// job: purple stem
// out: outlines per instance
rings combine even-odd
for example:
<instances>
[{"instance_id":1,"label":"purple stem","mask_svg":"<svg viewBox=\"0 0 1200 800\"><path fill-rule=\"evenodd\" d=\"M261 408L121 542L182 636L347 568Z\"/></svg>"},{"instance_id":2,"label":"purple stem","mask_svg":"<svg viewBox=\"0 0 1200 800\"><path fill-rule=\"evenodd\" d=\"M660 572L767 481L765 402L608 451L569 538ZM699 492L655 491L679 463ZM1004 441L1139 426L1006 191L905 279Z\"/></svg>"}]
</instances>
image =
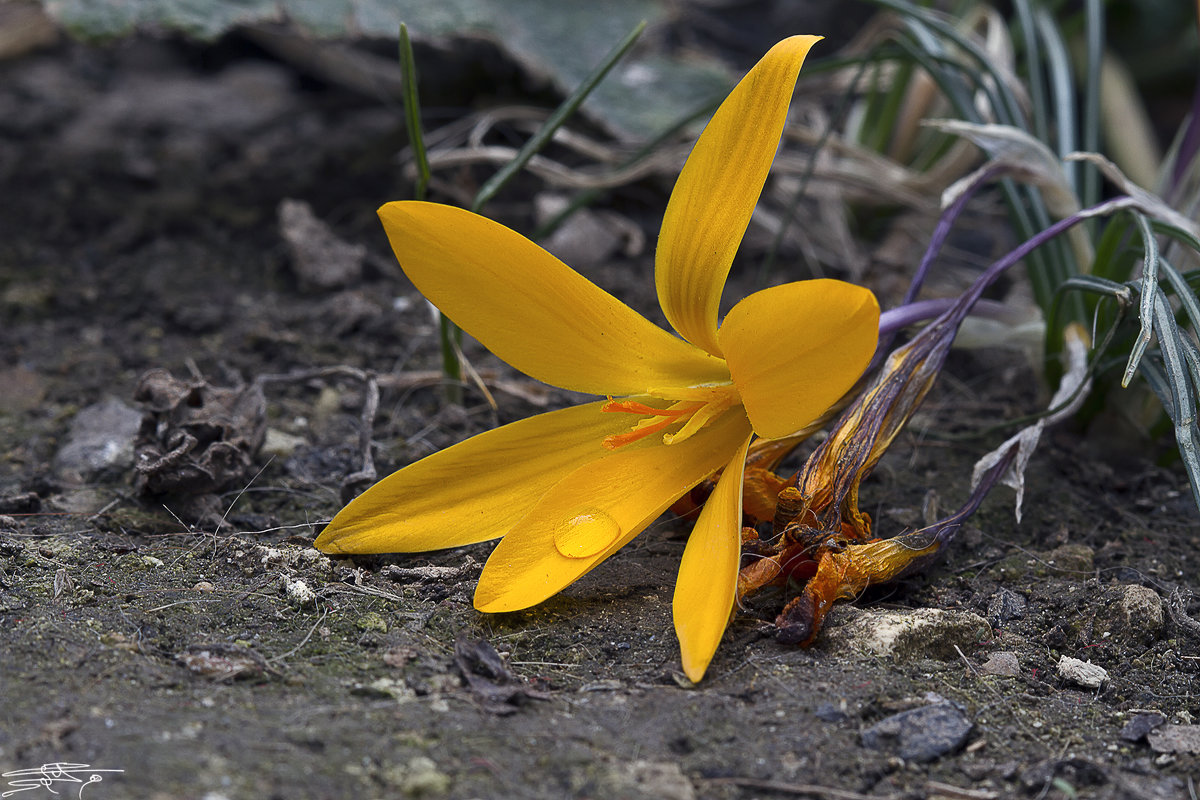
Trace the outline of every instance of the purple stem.
<instances>
[{"instance_id":1,"label":"purple stem","mask_svg":"<svg viewBox=\"0 0 1200 800\"><path fill-rule=\"evenodd\" d=\"M902 310L910 307L923 308L915 300L934 261L967 203L983 185L1005 168L999 164L993 164L979 172L975 179L961 191L952 204L942 212L923 257L916 271L900 307L892 310L901 314L897 319L908 319ZM884 319L891 311L885 312L880 321L880 337L873 366L889 351L897 331L904 326L940 313L945 309L940 308L926 316L917 316L900 325L889 318L885 327Z\"/></svg>"},{"instance_id":2,"label":"purple stem","mask_svg":"<svg viewBox=\"0 0 1200 800\"><path fill-rule=\"evenodd\" d=\"M985 290L1004 272L1051 239L1089 218L1110 214L1120 209L1137 206L1137 201L1130 196L1119 196L1080 211L1049 226L1011 251L1007 255L993 263L977 278L975 282L957 301L955 305L943 314L944 318L956 325L960 323Z\"/></svg>"},{"instance_id":3,"label":"purple stem","mask_svg":"<svg viewBox=\"0 0 1200 800\"><path fill-rule=\"evenodd\" d=\"M958 300L957 296L922 300L908 303L881 313L879 324L880 336L889 336L909 325L936 317L952 307ZM980 300L971 311L972 315L1000 320L1004 320L1013 316L1012 309L1000 302L985 300Z\"/></svg>"},{"instance_id":4,"label":"purple stem","mask_svg":"<svg viewBox=\"0 0 1200 800\"><path fill-rule=\"evenodd\" d=\"M1127 196L1119 196L1078 212L1051 225L1029 239L989 266L960 297L910 302L882 313L880 317L880 346L876 354L885 352L884 347L898 330L912 323L937 316L957 327L977 303L986 316L998 316L999 304L982 305L980 295L1005 271L1019 262L1037 248L1085 219L1112 213L1123 208L1136 207L1137 201ZM936 233L929 249L941 244Z\"/></svg>"},{"instance_id":5,"label":"purple stem","mask_svg":"<svg viewBox=\"0 0 1200 800\"><path fill-rule=\"evenodd\" d=\"M920 263L903 301L903 305L912 304L920 290L933 262L966 204L983 185L1004 168L1001 164L992 164L980 172L974 181L965 188L948 208L944 210L938 221L926 251Z\"/></svg>"}]
</instances>

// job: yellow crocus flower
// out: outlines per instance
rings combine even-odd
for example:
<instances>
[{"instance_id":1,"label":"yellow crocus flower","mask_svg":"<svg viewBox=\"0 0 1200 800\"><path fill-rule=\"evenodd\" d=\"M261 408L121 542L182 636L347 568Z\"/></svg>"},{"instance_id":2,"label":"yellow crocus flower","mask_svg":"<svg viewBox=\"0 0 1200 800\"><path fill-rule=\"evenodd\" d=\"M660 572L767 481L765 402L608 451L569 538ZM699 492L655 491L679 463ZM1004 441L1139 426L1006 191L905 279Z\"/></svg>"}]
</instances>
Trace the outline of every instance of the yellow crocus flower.
<instances>
[{"instance_id":1,"label":"yellow crocus flower","mask_svg":"<svg viewBox=\"0 0 1200 800\"><path fill-rule=\"evenodd\" d=\"M555 594L624 546L692 487L722 471L685 547L674 596L674 618L685 674L697 682L707 669L733 609L739 567L743 466L751 437L780 438L809 424L850 389L865 368L876 346L879 311L874 295L860 287L834 280L801 281L768 288L738 301L718 326L718 306L732 260L755 208L779 142L799 69L817 36L794 36L775 45L724 100L694 147L667 206L656 253L656 284L660 305L678 337L652 323L530 241L496 222L457 208L424 202L388 202L379 212L399 263L416 287L448 317L510 365L545 383L610 399L546 413L481 434L410 465L379 482L341 511L315 541L322 552L342 554L419 551L446 548L502 537L483 570L473 601L481 612L527 609Z\"/></svg>"}]
</instances>

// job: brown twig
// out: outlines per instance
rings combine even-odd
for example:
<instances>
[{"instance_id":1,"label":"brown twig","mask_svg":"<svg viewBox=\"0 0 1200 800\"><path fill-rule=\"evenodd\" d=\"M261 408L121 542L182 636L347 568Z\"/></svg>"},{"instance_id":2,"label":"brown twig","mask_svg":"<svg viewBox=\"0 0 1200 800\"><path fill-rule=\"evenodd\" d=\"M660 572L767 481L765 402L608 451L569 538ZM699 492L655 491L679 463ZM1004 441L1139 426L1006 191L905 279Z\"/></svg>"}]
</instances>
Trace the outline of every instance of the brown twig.
<instances>
[{"instance_id":1,"label":"brown twig","mask_svg":"<svg viewBox=\"0 0 1200 800\"><path fill-rule=\"evenodd\" d=\"M867 795L835 788L811 784L795 784L777 781L749 778L727 777L706 779L707 783L716 784L733 785L799 795L808 795L836 800L896 800L897 795Z\"/></svg>"}]
</instances>

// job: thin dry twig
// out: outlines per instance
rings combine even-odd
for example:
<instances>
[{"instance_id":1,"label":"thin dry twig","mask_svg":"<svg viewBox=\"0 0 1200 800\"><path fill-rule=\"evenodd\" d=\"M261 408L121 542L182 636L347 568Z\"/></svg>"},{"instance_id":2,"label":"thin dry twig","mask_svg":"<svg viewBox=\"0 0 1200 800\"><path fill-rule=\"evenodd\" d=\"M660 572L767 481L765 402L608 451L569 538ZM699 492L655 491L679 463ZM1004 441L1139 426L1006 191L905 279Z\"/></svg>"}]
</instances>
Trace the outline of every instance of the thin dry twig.
<instances>
[{"instance_id":1,"label":"thin dry twig","mask_svg":"<svg viewBox=\"0 0 1200 800\"><path fill-rule=\"evenodd\" d=\"M927 796L931 798L946 798L946 800L995 800L1000 796L995 792L988 790L979 790L967 789L936 781L928 781L926 785Z\"/></svg>"},{"instance_id":2,"label":"thin dry twig","mask_svg":"<svg viewBox=\"0 0 1200 800\"><path fill-rule=\"evenodd\" d=\"M808 795L836 800L897 800L897 795L867 795L835 788L811 784L795 784L778 781L736 777L706 779L706 783L732 785L798 795Z\"/></svg>"}]
</instances>

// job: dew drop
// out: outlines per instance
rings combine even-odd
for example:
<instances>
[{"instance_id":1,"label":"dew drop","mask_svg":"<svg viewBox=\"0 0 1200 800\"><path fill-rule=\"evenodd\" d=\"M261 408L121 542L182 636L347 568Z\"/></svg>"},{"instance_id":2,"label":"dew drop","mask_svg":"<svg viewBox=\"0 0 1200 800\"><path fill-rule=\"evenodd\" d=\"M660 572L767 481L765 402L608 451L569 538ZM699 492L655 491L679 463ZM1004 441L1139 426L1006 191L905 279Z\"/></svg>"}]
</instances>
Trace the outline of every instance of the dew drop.
<instances>
[{"instance_id":1,"label":"dew drop","mask_svg":"<svg viewBox=\"0 0 1200 800\"><path fill-rule=\"evenodd\" d=\"M595 511L577 515L560 525L554 535L554 544L560 554L569 558L585 558L595 555L610 546L621 534L620 526L613 518L603 511Z\"/></svg>"}]
</instances>

